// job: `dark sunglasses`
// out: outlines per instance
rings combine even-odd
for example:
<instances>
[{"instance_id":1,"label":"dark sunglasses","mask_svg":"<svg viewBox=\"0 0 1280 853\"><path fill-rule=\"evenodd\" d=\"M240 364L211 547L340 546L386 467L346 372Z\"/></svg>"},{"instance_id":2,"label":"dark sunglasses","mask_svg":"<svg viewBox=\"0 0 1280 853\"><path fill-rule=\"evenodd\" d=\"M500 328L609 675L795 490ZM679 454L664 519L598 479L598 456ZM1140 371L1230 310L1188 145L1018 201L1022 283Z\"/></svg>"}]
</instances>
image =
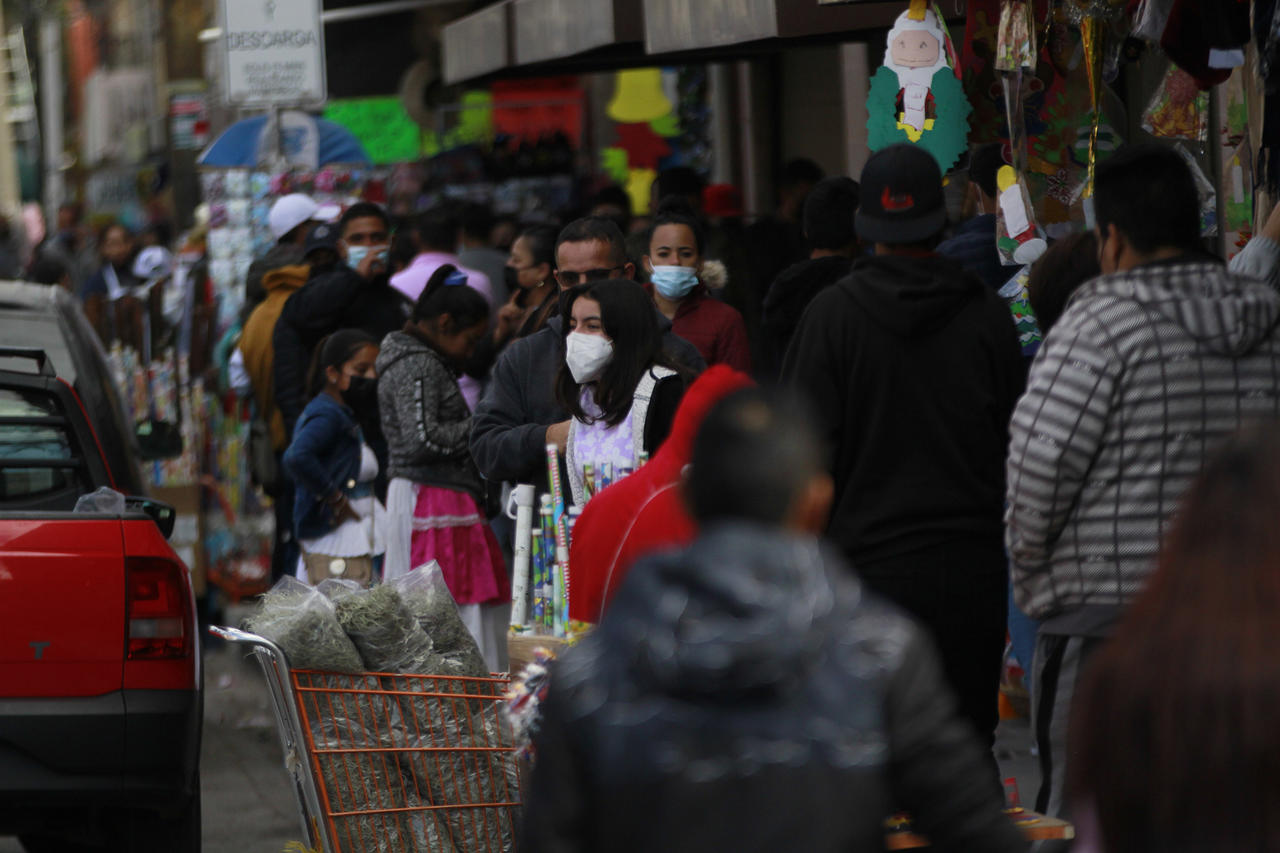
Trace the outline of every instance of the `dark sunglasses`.
<instances>
[{"instance_id":1,"label":"dark sunglasses","mask_svg":"<svg viewBox=\"0 0 1280 853\"><path fill-rule=\"evenodd\" d=\"M581 284L598 282L610 278L614 272L625 268L625 264L609 268L599 268L581 272L556 271L555 278L563 287L573 287Z\"/></svg>"}]
</instances>

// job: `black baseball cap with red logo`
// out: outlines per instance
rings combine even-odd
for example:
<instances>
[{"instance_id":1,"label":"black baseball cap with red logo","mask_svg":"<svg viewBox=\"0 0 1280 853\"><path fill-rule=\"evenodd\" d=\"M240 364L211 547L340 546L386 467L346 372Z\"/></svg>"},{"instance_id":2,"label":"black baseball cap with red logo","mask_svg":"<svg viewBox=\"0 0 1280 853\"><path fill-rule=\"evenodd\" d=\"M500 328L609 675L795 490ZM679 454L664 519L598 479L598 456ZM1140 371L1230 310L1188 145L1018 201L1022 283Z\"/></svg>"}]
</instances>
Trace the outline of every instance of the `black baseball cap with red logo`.
<instances>
[{"instance_id":1,"label":"black baseball cap with red logo","mask_svg":"<svg viewBox=\"0 0 1280 853\"><path fill-rule=\"evenodd\" d=\"M882 149L871 156L862 171L859 204L856 214L856 228L859 239L868 242L898 244L919 242L939 234L946 224L946 211L941 172L936 160L928 151L915 145L900 143Z\"/></svg>"}]
</instances>

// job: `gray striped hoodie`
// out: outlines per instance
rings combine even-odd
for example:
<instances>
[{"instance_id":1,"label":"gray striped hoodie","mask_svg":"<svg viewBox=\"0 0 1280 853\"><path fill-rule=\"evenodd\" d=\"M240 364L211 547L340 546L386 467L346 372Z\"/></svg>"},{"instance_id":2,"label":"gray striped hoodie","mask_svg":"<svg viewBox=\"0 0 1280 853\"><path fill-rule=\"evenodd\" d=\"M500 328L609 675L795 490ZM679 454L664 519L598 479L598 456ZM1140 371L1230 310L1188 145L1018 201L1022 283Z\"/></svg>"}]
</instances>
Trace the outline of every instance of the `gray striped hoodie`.
<instances>
[{"instance_id":1,"label":"gray striped hoodie","mask_svg":"<svg viewBox=\"0 0 1280 853\"><path fill-rule=\"evenodd\" d=\"M1034 619L1055 619L1060 633L1081 633L1068 624L1086 612L1119 612L1142 588L1157 555L1161 535L1182 496L1213 449L1248 420L1280 415L1280 295L1263 281L1232 273L1214 259L1183 257L1093 279L1078 290L1035 358L1026 390L1013 414L1007 476L1006 542L1011 553L1015 600Z\"/></svg>"}]
</instances>

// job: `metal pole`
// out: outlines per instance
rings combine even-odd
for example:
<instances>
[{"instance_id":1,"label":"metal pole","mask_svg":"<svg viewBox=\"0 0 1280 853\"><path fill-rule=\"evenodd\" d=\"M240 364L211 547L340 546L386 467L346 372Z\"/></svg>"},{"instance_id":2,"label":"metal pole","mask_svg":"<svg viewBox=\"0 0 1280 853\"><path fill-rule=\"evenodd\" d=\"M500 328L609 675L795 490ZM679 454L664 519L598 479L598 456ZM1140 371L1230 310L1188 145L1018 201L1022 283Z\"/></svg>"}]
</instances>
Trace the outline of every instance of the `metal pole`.
<instances>
[{"instance_id":1,"label":"metal pole","mask_svg":"<svg viewBox=\"0 0 1280 853\"><path fill-rule=\"evenodd\" d=\"M8 118L8 110L10 105L9 84L10 69L8 35L4 25L2 4L0 4L0 35L5 41L2 66L0 70L0 106L5 114L0 117L0 211L9 216L16 214L20 207L20 199L12 131Z\"/></svg>"}]
</instances>

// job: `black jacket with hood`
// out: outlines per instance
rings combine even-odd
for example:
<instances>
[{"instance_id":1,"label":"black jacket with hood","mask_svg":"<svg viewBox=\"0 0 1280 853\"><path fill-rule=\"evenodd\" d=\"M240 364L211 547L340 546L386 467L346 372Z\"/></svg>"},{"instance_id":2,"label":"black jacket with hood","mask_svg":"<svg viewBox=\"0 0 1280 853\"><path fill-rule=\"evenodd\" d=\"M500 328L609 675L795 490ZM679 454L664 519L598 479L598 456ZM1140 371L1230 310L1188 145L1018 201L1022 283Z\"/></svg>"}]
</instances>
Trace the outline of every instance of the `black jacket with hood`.
<instances>
[{"instance_id":1,"label":"black jacket with hood","mask_svg":"<svg viewBox=\"0 0 1280 853\"><path fill-rule=\"evenodd\" d=\"M555 398L555 378L564 360L563 317L555 316L538 332L513 342L503 351L494 368L490 382L475 411L470 442L471 452L482 474L490 481L546 485L546 428L570 418ZM645 449L652 453L671 426L685 383L674 377L657 385L645 426ZM695 347L672 333L670 319L659 316L666 352L682 366L697 374L706 366Z\"/></svg>"},{"instance_id":2,"label":"black jacket with hood","mask_svg":"<svg viewBox=\"0 0 1280 853\"><path fill-rule=\"evenodd\" d=\"M688 549L642 562L629 573L599 628L556 662L536 744L538 758L526 800L523 853L590 851L804 851L811 853L884 850L884 818L897 808L908 810L936 849L977 853L1025 850L1019 834L1001 810L1000 795L971 730L958 718L927 638L911 621L864 589L839 558L815 539L743 524L713 526Z\"/></svg>"},{"instance_id":3,"label":"black jacket with hood","mask_svg":"<svg viewBox=\"0 0 1280 853\"><path fill-rule=\"evenodd\" d=\"M776 375L787 349L808 305L816 295L848 275L854 260L841 254L809 259L793 265L784 270L771 285L765 297L763 307L763 337L762 348L765 358L760 368L769 375Z\"/></svg>"},{"instance_id":4,"label":"black jacket with hood","mask_svg":"<svg viewBox=\"0 0 1280 853\"><path fill-rule=\"evenodd\" d=\"M836 493L829 534L857 566L962 538L1001 539L1010 414L1023 388L1025 370L1011 314L1000 297L952 261L938 256L877 256L857 259L849 277L815 297L799 326L783 366L783 381L808 396L829 446Z\"/></svg>"}]
</instances>

